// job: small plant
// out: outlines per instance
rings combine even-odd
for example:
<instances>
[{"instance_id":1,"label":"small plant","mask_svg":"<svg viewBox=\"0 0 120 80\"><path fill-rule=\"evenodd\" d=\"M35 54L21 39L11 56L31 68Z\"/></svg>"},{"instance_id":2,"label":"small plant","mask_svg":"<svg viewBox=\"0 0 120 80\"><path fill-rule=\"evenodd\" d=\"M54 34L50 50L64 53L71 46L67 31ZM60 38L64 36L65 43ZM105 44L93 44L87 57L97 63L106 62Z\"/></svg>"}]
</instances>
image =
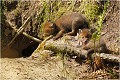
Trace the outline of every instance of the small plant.
<instances>
[{"instance_id":1,"label":"small plant","mask_svg":"<svg viewBox=\"0 0 120 80\"><path fill-rule=\"evenodd\" d=\"M99 25L95 28L98 30L94 33L93 32L92 39L99 40L101 34L101 30L103 26L104 16L105 18L105 13L107 9L108 4L109 6L109 1L108 1L104 4L104 8L103 11L98 17L97 25Z\"/></svg>"}]
</instances>

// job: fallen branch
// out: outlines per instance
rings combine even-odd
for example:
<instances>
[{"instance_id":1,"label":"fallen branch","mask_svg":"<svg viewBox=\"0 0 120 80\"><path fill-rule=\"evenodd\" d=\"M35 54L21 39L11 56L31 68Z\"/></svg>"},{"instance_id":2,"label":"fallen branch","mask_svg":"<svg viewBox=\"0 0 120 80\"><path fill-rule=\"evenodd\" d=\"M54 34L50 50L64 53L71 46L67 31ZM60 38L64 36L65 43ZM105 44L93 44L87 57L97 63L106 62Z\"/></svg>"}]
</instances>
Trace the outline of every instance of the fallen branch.
<instances>
[{"instance_id":1,"label":"fallen branch","mask_svg":"<svg viewBox=\"0 0 120 80\"><path fill-rule=\"evenodd\" d=\"M66 43L65 41L65 43L61 43L61 41L53 41L52 39L46 42L44 47L45 49L50 50L56 53L68 53L70 55L76 55L80 57L81 56L85 57L86 56L87 58L87 51L85 50L79 49L81 48L77 48L73 46L71 46L71 45Z\"/></svg>"},{"instance_id":2,"label":"fallen branch","mask_svg":"<svg viewBox=\"0 0 120 80\"><path fill-rule=\"evenodd\" d=\"M42 50L43 51L44 50L44 46L47 40L51 39L53 36L51 34L50 36L43 40L39 45L35 51L33 52L32 57L34 56L34 57L38 57L39 54L36 53L39 52ZM36 55L37 55L38 56L36 56Z\"/></svg>"},{"instance_id":3,"label":"fallen branch","mask_svg":"<svg viewBox=\"0 0 120 80\"><path fill-rule=\"evenodd\" d=\"M54 51L52 52L59 53L66 53L70 55L77 55L79 57L87 57L87 51L82 49L80 48L82 47L77 47L76 45L77 41L73 40L73 38L69 39L71 40L62 39L64 38L54 41L51 39L47 41L46 42L44 45L44 49ZM98 56L98 55L103 59L115 62L120 62L120 56L115 55L111 54L101 53L93 53L92 56L94 55Z\"/></svg>"},{"instance_id":4,"label":"fallen branch","mask_svg":"<svg viewBox=\"0 0 120 80\"><path fill-rule=\"evenodd\" d=\"M94 53L93 55L99 56L103 59L110 61L116 62L120 62L120 56L118 55L109 54L103 53Z\"/></svg>"}]
</instances>

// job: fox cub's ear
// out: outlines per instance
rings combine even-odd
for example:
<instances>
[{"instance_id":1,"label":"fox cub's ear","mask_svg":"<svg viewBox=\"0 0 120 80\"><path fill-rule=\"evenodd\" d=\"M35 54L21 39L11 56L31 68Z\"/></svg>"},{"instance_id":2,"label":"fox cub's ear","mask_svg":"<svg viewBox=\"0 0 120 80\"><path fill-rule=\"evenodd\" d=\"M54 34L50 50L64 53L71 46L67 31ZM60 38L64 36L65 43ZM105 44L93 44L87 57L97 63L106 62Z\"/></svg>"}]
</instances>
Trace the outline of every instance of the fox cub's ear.
<instances>
[{"instance_id":1,"label":"fox cub's ear","mask_svg":"<svg viewBox=\"0 0 120 80\"><path fill-rule=\"evenodd\" d=\"M47 21L51 24L48 26L52 27L55 27L55 23L50 20Z\"/></svg>"}]
</instances>

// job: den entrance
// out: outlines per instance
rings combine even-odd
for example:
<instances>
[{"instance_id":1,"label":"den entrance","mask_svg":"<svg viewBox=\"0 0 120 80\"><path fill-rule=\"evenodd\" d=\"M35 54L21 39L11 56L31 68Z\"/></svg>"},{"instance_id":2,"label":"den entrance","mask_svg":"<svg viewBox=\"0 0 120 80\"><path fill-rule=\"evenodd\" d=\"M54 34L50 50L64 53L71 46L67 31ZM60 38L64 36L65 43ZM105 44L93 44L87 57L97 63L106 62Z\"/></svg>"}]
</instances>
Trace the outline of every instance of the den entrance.
<instances>
[{"instance_id":1,"label":"den entrance","mask_svg":"<svg viewBox=\"0 0 120 80\"><path fill-rule=\"evenodd\" d=\"M1 46L2 44L2 48L1 57L4 58L17 58L24 57L28 57L32 54L39 44L39 43L36 42L31 40L31 39L28 38L21 34L21 35L18 36L10 46L9 45L8 47L6 43L8 42L4 42L11 36L6 37L8 38L1 39L3 40ZM9 39L8 41L10 41Z\"/></svg>"}]
</instances>

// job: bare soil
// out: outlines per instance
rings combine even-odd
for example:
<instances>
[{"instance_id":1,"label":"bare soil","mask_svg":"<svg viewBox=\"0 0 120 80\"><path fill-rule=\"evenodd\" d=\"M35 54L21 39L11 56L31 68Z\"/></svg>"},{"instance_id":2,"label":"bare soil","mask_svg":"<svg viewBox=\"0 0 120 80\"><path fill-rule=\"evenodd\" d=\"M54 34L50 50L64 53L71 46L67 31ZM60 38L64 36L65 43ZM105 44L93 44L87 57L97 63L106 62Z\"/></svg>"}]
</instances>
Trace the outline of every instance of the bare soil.
<instances>
[{"instance_id":1,"label":"bare soil","mask_svg":"<svg viewBox=\"0 0 120 80\"><path fill-rule=\"evenodd\" d=\"M45 60L41 59L24 58L16 58L12 59L8 58L0 59L1 66L0 71L1 71L0 76L1 74L1 80L72 80L89 79L106 79L110 78L109 74L104 70L98 70L95 72L90 72L88 65L87 65L84 63L80 64L75 61L74 59L65 60L61 59L58 55L58 57L50 57Z\"/></svg>"}]
</instances>

